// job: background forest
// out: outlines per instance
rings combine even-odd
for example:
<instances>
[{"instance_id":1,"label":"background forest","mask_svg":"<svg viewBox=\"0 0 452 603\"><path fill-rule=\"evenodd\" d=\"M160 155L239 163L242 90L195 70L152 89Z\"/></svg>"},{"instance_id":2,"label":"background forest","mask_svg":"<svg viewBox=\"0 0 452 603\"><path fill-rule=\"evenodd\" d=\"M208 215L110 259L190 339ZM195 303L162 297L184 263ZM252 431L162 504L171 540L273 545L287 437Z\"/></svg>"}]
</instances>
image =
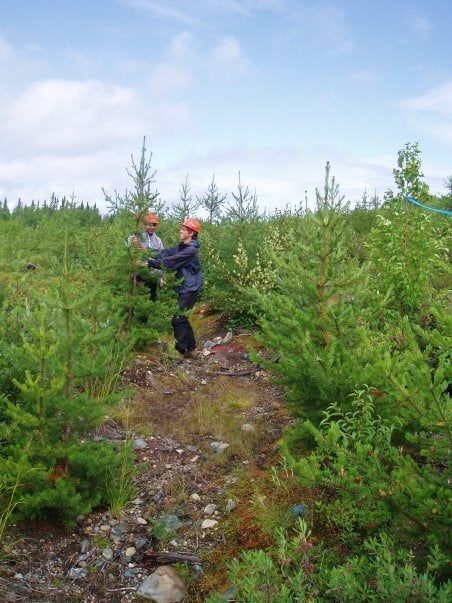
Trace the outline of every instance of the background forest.
<instances>
[{"instance_id":1,"label":"background forest","mask_svg":"<svg viewBox=\"0 0 452 603\"><path fill-rule=\"evenodd\" d=\"M136 254L124 243L150 209L162 217L158 233L168 246L176 243L180 217L203 214L200 255L205 279L201 300L225 315L230 328L252 327L265 353L249 352L285 388L287 403L297 420L280 442L280 465L274 468L275 487L283 489L290 480L303 490L307 502L289 525L277 526L272 548L246 552L228 568L238 601L279 602L299 600L322 601L450 601L450 423L451 329L450 212L452 204L451 176L443 196L432 196L422 178L419 145L409 143L398 153L394 188L382 200L365 195L353 208L342 196L328 163L313 211L302 205L269 215L260 215L256 198L242 182L229 197L219 191L214 177L202 198L192 199L188 177L181 186L179 203L168 209L159 199L150 158L143 147L140 159L131 165L132 192L105 194L111 211L103 217L96 208L65 199L10 208L5 200L0 217L0 538L12 520L46 519L72 525L76 516L111 503L111 484L120 479L124 466L132 467L132 450L115 444L85 438L125 396L120 387L121 373L136 353L168 332L175 302L171 279L155 304L149 301L146 288L137 281ZM408 196L433 209L426 209L406 201ZM227 601L222 595L212 594L209 601Z\"/></svg>"}]
</instances>

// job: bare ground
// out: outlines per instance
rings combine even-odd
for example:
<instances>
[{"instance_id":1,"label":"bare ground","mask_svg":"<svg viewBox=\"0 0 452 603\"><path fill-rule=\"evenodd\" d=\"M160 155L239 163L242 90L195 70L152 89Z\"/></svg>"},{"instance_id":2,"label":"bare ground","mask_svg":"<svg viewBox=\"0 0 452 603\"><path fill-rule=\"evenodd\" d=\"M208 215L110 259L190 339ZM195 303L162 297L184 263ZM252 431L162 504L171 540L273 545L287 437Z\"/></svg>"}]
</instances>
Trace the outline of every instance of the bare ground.
<instances>
[{"instance_id":1,"label":"bare ground","mask_svg":"<svg viewBox=\"0 0 452 603\"><path fill-rule=\"evenodd\" d=\"M270 467L278 462L277 442L291 418L285 408L281 390L271 382L270 375L248 360L247 349L254 341L251 333L237 332L228 343L219 342L227 333L219 318L200 305L193 319L200 350L207 339L218 344L197 358L176 365L170 337L137 356L134 364L124 372L123 383L132 393L98 431L95 437L120 440L131 438L144 442L143 448L136 450L135 490L132 498L116 518L106 508L79 519L74 530L45 523L14 526L10 538L15 540L10 558L0 566L0 600L11 603L22 601L51 602L120 602L144 600L136 594L136 587L161 563L174 563L188 587L187 603L204 601L209 592L227 590L226 563L243 550L267 545L270 537L258 524L257 517L272 495ZM142 548L130 559L124 556L127 548L135 545L139 540ZM125 535L115 539L113 527L125 526ZM167 526L168 517L179 524L173 529ZM206 518L217 522L211 527L203 527Z\"/></svg>"}]
</instances>

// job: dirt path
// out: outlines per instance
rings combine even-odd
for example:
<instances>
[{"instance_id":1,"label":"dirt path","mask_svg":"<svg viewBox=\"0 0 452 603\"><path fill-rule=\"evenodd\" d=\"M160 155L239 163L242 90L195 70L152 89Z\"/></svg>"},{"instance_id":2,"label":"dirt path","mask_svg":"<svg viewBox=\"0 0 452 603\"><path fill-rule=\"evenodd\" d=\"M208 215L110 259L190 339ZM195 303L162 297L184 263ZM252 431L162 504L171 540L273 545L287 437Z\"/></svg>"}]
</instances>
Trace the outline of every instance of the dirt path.
<instances>
[{"instance_id":1,"label":"dirt path","mask_svg":"<svg viewBox=\"0 0 452 603\"><path fill-rule=\"evenodd\" d=\"M253 336L239 332L230 339L216 316L209 315L202 306L193 318L200 348L208 342L214 343L195 359L176 365L170 338L138 355L135 362L124 374L124 385L132 387L132 394L92 437L123 441L126 437L133 440L137 470L133 497L117 517L106 511L79 518L76 529L69 530L44 524L17 527L15 536L22 539L14 545L11 562L0 567L0 599L10 603L18 601L106 603L144 600L135 593L137 588L159 564L172 563L188 588L187 603L204 601L207 592L227 590L225 564L243 549L265 545L266 534L255 527L256 501L263 500L270 481L270 467L278 461L277 442L283 429L291 420L284 407L281 391L270 382L269 375L248 359L247 350Z\"/></svg>"}]
</instances>

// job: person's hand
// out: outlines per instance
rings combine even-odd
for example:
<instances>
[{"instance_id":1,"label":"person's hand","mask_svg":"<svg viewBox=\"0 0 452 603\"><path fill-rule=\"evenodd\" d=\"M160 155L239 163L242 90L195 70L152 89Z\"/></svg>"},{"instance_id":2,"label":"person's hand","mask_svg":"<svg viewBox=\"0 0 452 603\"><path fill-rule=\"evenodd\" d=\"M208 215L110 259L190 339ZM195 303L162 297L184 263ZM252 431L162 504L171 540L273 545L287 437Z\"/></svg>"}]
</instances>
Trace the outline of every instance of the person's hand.
<instances>
[{"instance_id":1,"label":"person's hand","mask_svg":"<svg viewBox=\"0 0 452 603\"><path fill-rule=\"evenodd\" d=\"M145 247L139 237L135 235L131 237L130 242L130 243L134 250L135 251L138 249L145 249Z\"/></svg>"}]
</instances>

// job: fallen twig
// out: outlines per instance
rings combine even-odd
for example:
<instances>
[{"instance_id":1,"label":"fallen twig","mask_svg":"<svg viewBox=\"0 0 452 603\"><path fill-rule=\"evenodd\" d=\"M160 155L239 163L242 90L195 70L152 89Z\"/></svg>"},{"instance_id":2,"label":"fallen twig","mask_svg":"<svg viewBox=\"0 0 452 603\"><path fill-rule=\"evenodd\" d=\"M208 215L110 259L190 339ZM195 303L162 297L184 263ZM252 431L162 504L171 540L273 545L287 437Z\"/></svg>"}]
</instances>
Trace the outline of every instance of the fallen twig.
<instances>
[{"instance_id":1,"label":"fallen twig","mask_svg":"<svg viewBox=\"0 0 452 603\"><path fill-rule=\"evenodd\" d=\"M256 372L256 369L252 370L234 371L217 371L217 374L227 376L247 376L252 374Z\"/></svg>"},{"instance_id":2,"label":"fallen twig","mask_svg":"<svg viewBox=\"0 0 452 603\"><path fill-rule=\"evenodd\" d=\"M198 565L203 563L201 559L198 556L184 553L177 553L153 551L145 551L144 554L154 560L161 562L171 563L172 562L185 562L190 564L194 564Z\"/></svg>"}]
</instances>

